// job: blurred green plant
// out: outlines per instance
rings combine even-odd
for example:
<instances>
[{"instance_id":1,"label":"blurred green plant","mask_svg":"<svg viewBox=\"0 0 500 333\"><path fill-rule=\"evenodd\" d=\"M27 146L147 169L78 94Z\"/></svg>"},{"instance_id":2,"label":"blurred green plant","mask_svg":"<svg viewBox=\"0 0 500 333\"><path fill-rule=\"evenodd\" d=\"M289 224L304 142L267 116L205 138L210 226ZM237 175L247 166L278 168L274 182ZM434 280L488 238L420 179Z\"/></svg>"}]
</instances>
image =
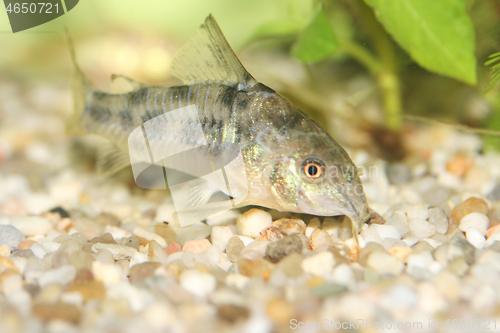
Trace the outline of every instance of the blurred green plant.
<instances>
[{"instance_id":1,"label":"blurred green plant","mask_svg":"<svg viewBox=\"0 0 500 333\"><path fill-rule=\"evenodd\" d=\"M491 79L485 91L486 92L490 91L492 89L500 83L500 51L489 56L490 60L486 61L484 66L488 66L492 65L494 66L491 66Z\"/></svg>"},{"instance_id":2,"label":"blurred green plant","mask_svg":"<svg viewBox=\"0 0 500 333\"><path fill-rule=\"evenodd\" d=\"M360 15L356 17L339 5L340 0L313 1L314 10L308 23L298 32L298 36L292 48L292 56L305 63L314 63L328 58L340 52L347 54L366 67L375 78L382 97L387 129L398 132L401 128L403 108L401 88L401 62L398 56L395 43L405 50L416 63L426 70L449 77L470 85L477 85L474 27L467 11L466 0L357 0L351 1ZM287 34L299 30L296 25L284 22L261 28L258 34ZM374 51L368 48L355 37L358 29L365 29L371 37ZM498 72L497 79L500 80L500 65L497 65Z\"/></svg>"}]
</instances>

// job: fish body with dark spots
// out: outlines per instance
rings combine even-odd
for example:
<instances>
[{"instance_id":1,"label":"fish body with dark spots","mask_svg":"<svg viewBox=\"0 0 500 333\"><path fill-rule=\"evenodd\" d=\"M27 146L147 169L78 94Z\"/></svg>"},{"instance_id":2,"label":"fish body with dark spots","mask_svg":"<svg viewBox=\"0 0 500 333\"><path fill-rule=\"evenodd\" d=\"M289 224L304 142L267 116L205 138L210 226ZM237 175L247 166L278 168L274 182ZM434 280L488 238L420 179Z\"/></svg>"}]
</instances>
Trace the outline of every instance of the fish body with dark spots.
<instances>
[{"instance_id":1,"label":"fish body with dark spots","mask_svg":"<svg viewBox=\"0 0 500 333\"><path fill-rule=\"evenodd\" d=\"M150 86L125 78L131 85L131 91L121 94L107 94L100 91L86 78L77 66L74 78L75 113L68 123L68 129L75 134L96 134L109 142L98 157L98 169L101 174L111 174L131 164L135 175L134 162L156 164L167 170L178 170L196 178L179 185L166 174L170 189L178 187L174 200L177 212L184 212L194 222L233 207L258 205L283 211L329 216L342 214L351 217L355 230L369 215L366 200L356 168L344 149L329 136L323 128L284 97L270 88L256 81L244 68L228 44L213 17L209 16L193 38L177 52L172 63L171 72L186 84L181 86L163 87ZM208 202L215 192L222 192L228 196L227 203Z\"/></svg>"}]
</instances>

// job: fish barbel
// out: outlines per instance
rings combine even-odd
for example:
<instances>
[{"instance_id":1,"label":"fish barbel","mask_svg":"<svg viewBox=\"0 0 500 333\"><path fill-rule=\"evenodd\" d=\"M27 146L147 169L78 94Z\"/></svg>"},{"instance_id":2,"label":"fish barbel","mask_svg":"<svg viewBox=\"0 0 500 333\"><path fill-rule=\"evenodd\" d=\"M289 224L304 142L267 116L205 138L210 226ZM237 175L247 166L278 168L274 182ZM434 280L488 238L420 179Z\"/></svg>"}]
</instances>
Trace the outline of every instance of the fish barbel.
<instances>
[{"instance_id":1,"label":"fish barbel","mask_svg":"<svg viewBox=\"0 0 500 333\"><path fill-rule=\"evenodd\" d=\"M256 205L278 210L323 216L346 215L351 219L355 235L360 224L368 219L369 212L361 182L354 164L344 149L328 135L324 129L279 93L257 81L246 71L227 42L214 18L210 15L189 42L175 54L171 67L171 73L183 81L184 85L164 87L150 86L125 77L131 85L131 91L120 94L108 94L97 89L83 74L76 64L74 51L71 49L76 68L73 80L73 89L75 110L68 122L68 131L74 135L95 134L109 141L98 153L97 169L101 175L110 175L131 164L136 178L146 167L133 167L140 162L159 165L164 170L178 170L195 178L182 184L173 180L166 171L168 187L175 190L174 202L177 212L183 212L195 222L233 207ZM222 202L210 202L211 197L218 192L226 194L229 199Z\"/></svg>"}]
</instances>

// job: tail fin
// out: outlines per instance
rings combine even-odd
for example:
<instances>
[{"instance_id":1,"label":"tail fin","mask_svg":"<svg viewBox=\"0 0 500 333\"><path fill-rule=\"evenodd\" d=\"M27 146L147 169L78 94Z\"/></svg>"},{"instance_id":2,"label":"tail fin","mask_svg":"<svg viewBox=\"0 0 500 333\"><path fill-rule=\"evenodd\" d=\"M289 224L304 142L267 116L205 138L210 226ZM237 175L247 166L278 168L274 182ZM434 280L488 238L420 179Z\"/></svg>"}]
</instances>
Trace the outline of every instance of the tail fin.
<instances>
[{"instance_id":1,"label":"tail fin","mask_svg":"<svg viewBox=\"0 0 500 333\"><path fill-rule=\"evenodd\" d=\"M87 79L76 62L76 58L73 41L67 27L65 27L65 33L70 52L71 59L74 66L74 72L72 78L72 90L74 106L74 110L73 113L67 121L66 126L66 132L71 135L82 135L86 134L82 125L82 116L86 107L86 97L89 89L95 88L94 84Z\"/></svg>"}]
</instances>

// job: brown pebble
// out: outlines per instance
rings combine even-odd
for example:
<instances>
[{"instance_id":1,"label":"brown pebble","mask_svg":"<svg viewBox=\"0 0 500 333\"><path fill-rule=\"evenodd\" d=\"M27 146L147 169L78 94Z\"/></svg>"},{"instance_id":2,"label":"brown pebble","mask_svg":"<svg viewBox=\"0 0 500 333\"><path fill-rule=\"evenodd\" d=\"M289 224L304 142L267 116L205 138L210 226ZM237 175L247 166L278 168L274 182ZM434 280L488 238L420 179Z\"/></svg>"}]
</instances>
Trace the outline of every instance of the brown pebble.
<instances>
[{"instance_id":1,"label":"brown pebble","mask_svg":"<svg viewBox=\"0 0 500 333\"><path fill-rule=\"evenodd\" d=\"M56 319L58 319L70 322L76 324L80 321L80 311L74 304L60 303L54 304L35 304L32 309L33 314L39 317L45 321L50 321Z\"/></svg>"},{"instance_id":2,"label":"brown pebble","mask_svg":"<svg viewBox=\"0 0 500 333\"><path fill-rule=\"evenodd\" d=\"M278 324L285 324L290 322L293 317L294 313L294 309L290 303L282 299L278 298L275 298L270 300L267 304L266 308L266 312L271 319Z\"/></svg>"},{"instance_id":3,"label":"brown pebble","mask_svg":"<svg viewBox=\"0 0 500 333\"><path fill-rule=\"evenodd\" d=\"M0 273L4 273L3 272L8 270L12 270L18 273L19 273L19 271L12 261L5 257L0 256Z\"/></svg>"},{"instance_id":4,"label":"brown pebble","mask_svg":"<svg viewBox=\"0 0 500 333\"><path fill-rule=\"evenodd\" d=\"M244 258L240 258L238 261L238 272L243 275L250 277L253 277L265 279L269 276L269 272L272 270L273 264L266 260L261 259L255 260L251 260Z\"/></svg>"},{"instance_id":5,"label":"brown pebble","mask_svg":"<svg viewBox=\"0 0 500 333\"><path fill-rule=\"evenodd\" d=\"M270 226L263 229L255 239L257 241L261 240L274 241L283 238L283 234L278 228L274 226Z\"/></svg>"},{"instance_id":6,"label":"brown pebble","mask_svg":"<svg viewBox=\"0 0 500 333\"><path fill-rule=\"evenodd\" d=\"M167 253L169 255L176 252L180 252L181 250L181 246L180 244L176 242L172 242L165 250Z\"/></svg>"},{"instance_id":7,"label":"brown pebble","mask_svg":"<svg viewBox=\"0 0 500 333\"><path fill-rule=\"evenodd\" d=\"M301 253L303 248L303 244L301 238L297 235L292 235L283 238L277 241L269 243L266 248L265 256L272 262L275 263L279 261L288 255L292 253Z\"/></svg>"},{"instance_id":8,"label":"brown pebble","mask_svg":"<svg viewBox=\"0 0 500 333\"><path fill-rule=\"evenodd\" d=\"M232 305L227 304L223 304L218 306L218 314L222 319L232 323L236 322L240 320L244 320L248 318L250 313L249 309L245 307L237 305L231 304Z\"/></svg>"},{"instance_id":9,"label":"brown pebble","mask_svg":"<svg viewBox=\"0 0 500 333\"><path fill-rule=\"evenodd\" d=\"M277 227L282 233L286 235L299 234L304 234L306 229L306 225L304 221L298 218L294 217L286 217L280 219L273 222L273 226Z\"/></svg>"},{"instance_id":10,"label":"brown pebble","mask_svg":"<svg viewBox=\"0 0 500 333\"><path fill-rule=\"evenodd\" d=\"M461 154L457 154L447 162L446 167L449 172L459 177L461 177L465 175L468 170L469 170L473 163L473 160L469 157L465 156Z\"/></svg>"},{"instance_id":11,"label":"brown pebble","mask_svg":"<svg viewBox=\"0 0 500 333\"><path fill-rule=\"evenodd\" d=\"M175 230L167 224L165 223L157 223L154 228L154 232L162 237L166 240L167 244L170 244L176 241L176 237L177 237Z\"/></svg>"},{"instance_id":12,"label":"brown pebble","mask_svg":"<svg viewBox=\"0 0 500 333\"><path fill-rule=\"evenodd\" d=\"M373 211L370 211L370 219L366 222L371 225L372 224L385 224L386 222L379 214Z\"/></svg>"},{"instance_id":13,"label":"brown pebble","mask_svg":"<svg viewBox=\"0 0 500 333\"><path fill-rule=\"evenodd\" d=\"M94 280L94 277L92 271L86 268L82 268L77 271L75 279L71 282L72 286L83 284L87 283Z\"/></svg>"},{"instance_id":14,"label":"brown pebble","mask_svg":"<svg viewBox=\"0 0 500 333\"><path fill-rule=\"evenodd\" d=\"M139 243L141 246L145 246L149 244L149 241L147 239L140 237L138 237Z\"/></svg>"},{"instance_id":15,"label":"brown pebble","mask_svg":"<svg viewBox=\"0 0 500 333\"><path fill-rule=\"evenodd\" d=\"M133 284L137 283L141 283L145 280L150 276L154 274L155 271L161 264L157 262L145 262L143 263L137 264L133 266L130 268L129 277L131 283Z\"/></svg>"},{"instance_id":16,"label":"brown pebble","mask_svg":"<svg viewBox=\"0 0 500 333\"><path fill-rule=\"evenodd\" d=\"M477 212L486 215L488 215L489 208L487 203L483 200L475 197L471 197L458 205L452 210L451 215L452 220L454 224L459 224L461 220L464 216L474 212Z\"/></svg>"},{"instance_id":17,"label":"brown pebble","mask_svg":"<svg viewBox=\"0 0 500 333\"><path fill-rule=\"evenodd\" d=\"M56 228L58 230L64 232L69 232L74 225L73 219L72 219L68 217L67 218L63 218L57 223Z\"/></svg>"},{"instance_id":18,"label":"brown pebble","mask_svg":"<svg viewBox=\"0 0 500 333\"><path fill-rule=\"evenodd\" d=\"M69 290L71 292L75 291L81 293L85 302L91 299L104 299L106 294L106 289L104 283L100 281L92 281L88 281L84 283L79 283L71 286Z\"/></svg>"},{"instance_id":19,"label":"brown pebble","mask_svg":"<svg viewBox=\"0 0 500 333\"><path fill-rule=\"evenodd\" d=\"M23 240L25 241L20 241L18 245L18 250L21 251L27 249L29 249L32 245L36 243L35 241L31 240Z\"/></svg>"},{"instance_id":20,"label":"brown pebble","mask_svg":"<svg viewBox=\"0 0 500 333\"><path fill-rule=\"evenodd\" d=\"M96 237L90 240L90 243L94 243L93 244L97 243L112 244L118 244L110 233L104 233L103 235Z\"/></svg>"}]
</instances>

